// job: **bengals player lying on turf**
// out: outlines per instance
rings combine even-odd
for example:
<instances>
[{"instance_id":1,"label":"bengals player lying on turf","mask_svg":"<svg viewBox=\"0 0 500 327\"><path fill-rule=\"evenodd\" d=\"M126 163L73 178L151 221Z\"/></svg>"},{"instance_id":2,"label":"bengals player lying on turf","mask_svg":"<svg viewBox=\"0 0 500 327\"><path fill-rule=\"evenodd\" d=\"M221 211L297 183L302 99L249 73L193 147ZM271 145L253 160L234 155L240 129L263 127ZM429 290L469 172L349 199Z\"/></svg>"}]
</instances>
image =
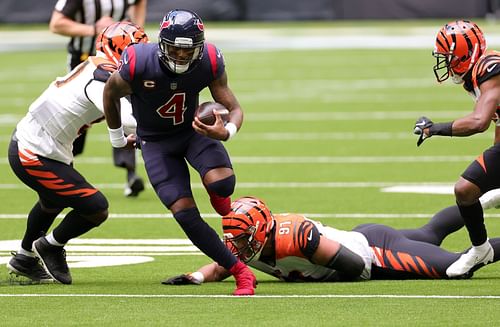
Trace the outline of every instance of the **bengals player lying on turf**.
<instances>
[{"instance_id":1,"label":"bengals player lying on turf","mask_svg":"<svg viewBox=\"0 0 500 327\"><path fill-rule=\"evenodd\" d=\"M447 279L446 270L461 254L449 252L439 247L445 237L463 227L463 222L456 210L456 206L450 207L435 215L429 223L417 229L396 230L388 226L377 224L363 224L350 231L344 231L329 227L298 214L272 214L263 201L252 197L244 197L233 202L231 212L223 218L224 239L227 246L243 261L252 267L286 282L328 282L379 279ZM224 268L214 263L201 267L197 272L171 277L161 283L173 285L198 284L205 282L220 281L230 276ZM500 258L500 237L489 240L495 251L494 262ZM470 278L475 270L484 265L478 265L459 278Z\"/></svg>"}]
</instances>

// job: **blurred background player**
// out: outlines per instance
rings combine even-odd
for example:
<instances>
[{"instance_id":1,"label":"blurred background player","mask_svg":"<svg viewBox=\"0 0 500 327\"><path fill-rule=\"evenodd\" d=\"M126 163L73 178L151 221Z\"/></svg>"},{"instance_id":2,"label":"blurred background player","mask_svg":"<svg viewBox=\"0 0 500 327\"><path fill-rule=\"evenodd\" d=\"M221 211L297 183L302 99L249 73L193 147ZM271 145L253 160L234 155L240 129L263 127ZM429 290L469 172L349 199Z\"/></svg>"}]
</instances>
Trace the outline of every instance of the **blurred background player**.
<instances>
[{"instance_id":1,"label":"blurred background player","mask_svg":"<svg viewBox=\"0 0 500 327\"><path fill-rule=\"evenodd\" d=\"M96 53L95 42L97 37L106 27L115 22L122 21L131 21L139 26L143 27L145 22L147 0L95 0L90 1L80 0L58 0L53 11L49 25L51 32L65 36L71 37L67 47L69 71L73 69L79 64ZM136 154L135 149L119 149L113 148L113 160L115 166L127 169L127 180L124 191L125 196L136 197L144 188L143 179L136 175ZM77 156L83 152L85 143L86 131L83 131L75 141L73 147L73 154Z\"/></svg>"},{"instance_id":2,"label":"blurred background player","mask_svg":"<svg viewBox=\"0 0 500 327\"><path fill-rule=\"evenodd\" d=\"M477 264L491 262L494 257L494 251L488 240L484 219L483 209L479 199L484 193L500 187L500 130L498 118L498 105L500 101L500 53L486 50L486 41L482 32L474 22L459 20L447 24L439 30L433 54L437 61L433 69L438 82L442 82L451 77L454 83L463 85L464 89L474 98L475 104L472 113L451 122L435 123L425 116L420 118L415 122L414 133L420 135L417 145L433 135L452 136L468 136L487 131L493 119L497 124L495 131L494 145L478 156L476 160L469 165L455 184L455 197L459 210L469 234L473 247L446 270L449 277L454 277L465 274Z\"/></svg>"},{"instance_id":3,"label":"blurred background player","mask_svg":"<svg viewBox=\"0 0 500 327\"><path fill-rule=\"evenodd\" d=\"M111 24L96 40L97 55L88 58L65 76L52 82L39 98L32 103L26 116L18 123L9 146L9 162L12 169L21 181L38 193L39 199L29 213L26 230L19 250L7 264L8 269L13 273L24 276L36 281L43 281L52 279L64 284L71 284L72 280L65 257L64 245L71 239L82 235L106 220L108 215L108 202L104 195L89 183L85 179L73 166L72 144L81 131L104 119L102 98L105 82L116 68L121 54L131 42L148 42L147 37L142 28L129 22ZM130 103L122 98L122 115L121 120L130 133L128 141L129 145L135 142L135 121L131 113ZM50 233L46 235L55 218L67 207L73 208ZM39 257L47 272L38 263Z\"/></svg>"},{"instance_id":4,"label":"blurred background player","mask_svg":"<svg viewBox=\"0 0 500 327\"><path fill-rule=\"evenodd\" d=\"M234 295L254 295L255 277L249 268L235 257L224 245L215 231L202 218L194 200L190 183L190 176L187 162L198 172L209 194L212 205L221 216L230 212L230 197L234 190L236 180L229 156L221 141L226 141L235 135L243 120L243 111L229 86L223 55L213 44L205 43L203 22L197 14L189 10L175 9L166 15L160 25L159 44L138 44L130 47L124 52L119 70L110 77L104 89L104 108L112 145L116 147L124 147L126 142L119 116L118 98L131 96L133 114L137 121L137 132L148 177L162 203L169 209L188 237L200 250L233 274L237 285ZM229 109L229 122L225 125L218 113L214 125L205 125L193 116L199 102L199 92L208 87L214 100Z\"/></svg>"},{"instance_id":5,"label":"blurred background player","mask_svg":"<svg viewBox=\"0 0 500 327\"><path fill-rule=\"evenodd\" d=\"M329 227L298 214L273 214L262 200L252 197L243 197L233 202L231 212L222 219L225 245L234 251L240 259L252 267L287 282L307 281L312 282L328 282L376 279L447 279L446 269L460 257L460 253L453 253L438 247L446 236L460 229L464 225L460 215L451 216L438 213L425 225L418 229L396 230L388 226L377 224L363 224L350 231L344 231ZM172 285L199 284L203 282L220 281L229 276L229 272L215 262L202 267L195 272L172 277L162 283ZM473 271L479 269L484 264L478 264L461 278L471 278ZM500 238L490 240L498 253L500 249ZM496 254L494 261L500 260L500 253Z\"/></svg>"}]
</instances>

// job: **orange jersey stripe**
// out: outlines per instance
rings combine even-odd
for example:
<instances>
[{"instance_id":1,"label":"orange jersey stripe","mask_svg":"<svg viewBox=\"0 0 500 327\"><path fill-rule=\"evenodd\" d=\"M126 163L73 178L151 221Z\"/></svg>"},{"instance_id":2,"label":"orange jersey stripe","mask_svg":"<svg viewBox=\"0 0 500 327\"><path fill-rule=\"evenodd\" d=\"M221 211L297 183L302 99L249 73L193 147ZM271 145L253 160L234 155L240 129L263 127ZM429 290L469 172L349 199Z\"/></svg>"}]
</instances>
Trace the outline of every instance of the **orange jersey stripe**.
<instances>
[{"instance_id":1,"label":"orange jersey stripe","mask_svg":"<svg viewBox=\"0 0 500 327\"><path fill-rule=\"evenodd\" d=\"M402 267L392 253L392 251L388 250L385 253L388 260L391 266L396 270L402 270Z\"/></svg>"},{"instance_id":2,"label":"orange jersey stripe","mask_svg":"<svg viewBox=\"0 0 500 327\"><path fill-rule=\"evenodd\" d=\"M63 179L49 180L40 180L39 178L38 182L48 189L56 190L69 188L74 187L74 184L59 184L62 183L65 181Z\"/></svg>"},{"instance_id":3,"label":"orange jersey stripe","mask_svg":"<svg viewBox=\"0 0 500 327\"><path fill-rule=\"evenodd\" d=\"M384 253L383 249L377 248L379 247L372 246L373 252L374 250L375 255L377 258L377 260L380 264L382 268L385 268L386 266L384 260L384 256L383 251Z\"/></svg>"},{"instance_id":4,"label":"orange jersey stripe","mask_svg":"<svg viewBox=\"0 0 500 327\"><path fill-rule=\"evenodd\" d=\"M98 192L98 190L97 189L87 188L81 188L83 189L72 190L70 191L56 192L57 194L65 196L78 195L80 194L80 197L85 197L90 196Z\"/></svg>"},{"instance_id":5,"label":"orange jersey stripe","mask_svg":"<svg viewBox=\"0 0 500 327\"><path fill-rule=\"evenodd\" d=\"M53 178L57 178L58 176L53 173L49 171L42 171L30 169L26 169L26 172L31 175L37 177L48 178L46 179Z\"/></svg>"},{"instance_id":6,"label":"orange jersey stripe","mask_svg":"<svg viewBox=\"0 0 500 327\"><path fill-rule=\"evenodd\" d=\"M435 271L431 272L425 263L420 257L416 256L416 259L418 263L422 269L423 270L423 274L427 275L427 276L432 278L436 278L438 277L434 275Z\"/></svg>"},{"instance_id":7,"label":"orange jersey stripe","mask_svg":"<svg viewBox=\"0 0 500 327\"><path fill-rule=\"evenodd\" d=\"M406 253L398 253L398 257L399 257L403 265L405 271L411 271L420 272L416 263L410 255ZM413 269L413 270L411 269L412 267Z\"/></svg>"},{"instance_id":8,"label":"orange jersey stripe","mask_svg":"<svg viewBox=\"0 0 500 327\"><path fill-rule=\"evenodd\" d=\"M32 153L32 152L28 150L24 150L32 157L29 157L20 151L18 151L18 155L20 159L22 166L42 166L43 164L39 161L37 156Z\"/></svg>"},{"instance_id":9,"label":"orange jersey stripe","mask_svg":"<svg viewBox=\"0 0 500 327\"><path fill-rule=\"evenodd\" d=\"M476 160L480 165L483 169L486 174L487 172L487 170L485 165L484 158L483 154L479 155L476 159Z\"/></svg>"}]
</instances>

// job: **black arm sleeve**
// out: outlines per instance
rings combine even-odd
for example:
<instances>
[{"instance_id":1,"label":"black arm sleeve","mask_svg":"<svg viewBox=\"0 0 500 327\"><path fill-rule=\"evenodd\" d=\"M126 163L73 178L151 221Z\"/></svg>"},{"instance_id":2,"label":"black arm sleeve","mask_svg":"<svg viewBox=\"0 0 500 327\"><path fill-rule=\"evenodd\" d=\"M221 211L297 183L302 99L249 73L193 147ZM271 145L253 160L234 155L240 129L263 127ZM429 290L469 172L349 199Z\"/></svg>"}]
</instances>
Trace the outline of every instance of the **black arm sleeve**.
<instances>
[{"instance_id":1,"label":"black arm sleeve","mask_svg":"<svg viewBox=\"0 0 500 327\"><path fill-rule=\"evenodd\" d=\"M358 278L364 270L365 264L361 256L360 256L341 244L338 251L326 266L327 267L338 271L340 280L348 281L349 280L354 280Z\"/></svg>"}]
</instances>

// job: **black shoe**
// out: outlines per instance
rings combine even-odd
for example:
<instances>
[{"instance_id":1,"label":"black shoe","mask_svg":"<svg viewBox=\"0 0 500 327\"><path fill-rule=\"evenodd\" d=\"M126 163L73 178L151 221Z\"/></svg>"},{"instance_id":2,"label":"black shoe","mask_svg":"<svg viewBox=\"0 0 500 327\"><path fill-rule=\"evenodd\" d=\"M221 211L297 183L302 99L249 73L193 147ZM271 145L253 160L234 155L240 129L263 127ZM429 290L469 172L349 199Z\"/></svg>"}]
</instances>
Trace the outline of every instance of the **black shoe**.
<instances>
[{"instance_id":1,"label":"black shoe","mask_svg":"<svg viewBox=\"0 0 500 327\"><path fill-rule=\"evenodd\" d=\"M11 274L14 274L18 276L23 276L28 278L34 281L44 283L49 282L53 282L52 277L46 273L46 272L40 264L38 258L12 252L13 256L9 262L6 265Z\"/></svg>"},{"instance_id":2,"label":"black shoe","mask_svg":"<svg viewBox=\"0 0 500 327\"><path fill-rule=\"evenodd\" d=\"M51 245L46 239L45 237L41 237L33 242L33 249L35 253L39 258L45 269L50 276L58 282L64 284L72 284L72 279L66 260L66 256L65 251L63 247Z\"/></svg>"},{"instance_id":3,"label":"black shoe","mask_svg":"<svg viewBox=\"0 0 500 327\"><path fill-rule=\"evenodd\" d=\"M128 182L126 186L124 191L124 195L127 197L137 197L139 193L143 191L145 188L144 183L141 177L137 176L133 176Z\"/></svg>"}]
</instances>

